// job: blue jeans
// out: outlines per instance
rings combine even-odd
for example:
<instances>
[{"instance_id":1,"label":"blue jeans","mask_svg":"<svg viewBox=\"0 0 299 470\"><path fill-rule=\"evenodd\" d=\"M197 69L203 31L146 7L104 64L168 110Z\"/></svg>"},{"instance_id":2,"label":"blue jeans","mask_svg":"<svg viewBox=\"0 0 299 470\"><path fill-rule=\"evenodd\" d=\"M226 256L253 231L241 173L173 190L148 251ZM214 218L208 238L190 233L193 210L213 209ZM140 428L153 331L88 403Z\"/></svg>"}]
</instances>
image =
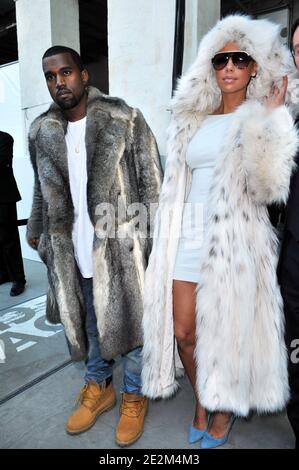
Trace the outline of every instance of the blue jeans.
<instances>
[{"instance_id":1,"label":"blue jeans","mask_svg":"<svg viewBox=\"0 0 299 470\"><path fill-rule=\"evenodd\" d=\"M114 360L108 361L101 357L96 317L93 302L93 282L92 278L81 278L82 287L86 310L86 319L85 326L88 343L88 356L86 361L87 371L85 375L85 381L92 380L100 383L112 375L113 370ZM122 356L123 368L123 384L122 391L128 393L141 394L141 378L142 358L141 353L143 348L139 347Z\"/></svg>"}]
</instances>

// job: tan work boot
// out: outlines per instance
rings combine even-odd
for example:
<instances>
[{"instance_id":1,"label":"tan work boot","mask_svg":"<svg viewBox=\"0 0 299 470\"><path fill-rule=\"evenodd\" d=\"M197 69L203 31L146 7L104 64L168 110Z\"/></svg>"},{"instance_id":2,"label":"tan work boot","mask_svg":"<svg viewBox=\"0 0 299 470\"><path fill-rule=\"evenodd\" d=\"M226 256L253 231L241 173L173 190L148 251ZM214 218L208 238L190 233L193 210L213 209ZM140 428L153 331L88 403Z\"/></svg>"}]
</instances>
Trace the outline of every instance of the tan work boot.
<instances>
[{"instance_id":1,"label":"tan work boot","mask_svg":"<svg viewBox=\"0 0 299 470\"><path fill-rule=\"evenodd\" d=\"M134 394L124 393L122 395L122 403L120 407L120 417L115 436L116 443L120 446L127 446L133 443L142 435L145 417L148 407L148 399L143 396Z\"/></svg>"},{"instance_id":2,"label":"tan work boot","mask_svg":"<svg viewBox=\"0 0 299 470\"><path fill-rule=\"evenodd\" d=\"M111 409L116 403L116 394L112 382L106 387L106 383L100 384L92 380L90 380L85 384L80 393L78 401L80 405L69 418L66 425L66 431L70 434L79 434L91 428L100 414Z\"/></svg>"}]
</instances>

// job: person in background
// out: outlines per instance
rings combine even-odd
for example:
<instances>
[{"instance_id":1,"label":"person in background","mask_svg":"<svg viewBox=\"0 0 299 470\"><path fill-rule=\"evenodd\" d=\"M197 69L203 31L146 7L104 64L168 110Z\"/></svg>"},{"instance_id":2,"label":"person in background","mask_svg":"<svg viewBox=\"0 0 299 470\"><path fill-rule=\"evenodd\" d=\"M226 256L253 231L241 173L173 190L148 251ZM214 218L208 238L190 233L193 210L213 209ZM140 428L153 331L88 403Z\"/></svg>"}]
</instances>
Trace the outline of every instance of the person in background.
<instances>
[{"instance_id":1,"label":"person in background","mask_svg":"<svg viewBox=\"0 0 299 470\"><path fill-rule=\"evenodd\" d=\"M13 145L14 141L12 136L5 132L0 131L0 285L9 282L13 282L10 291L10 296L18 296L24 292L26 283L19 234L16 203L21 199L14 176L12 163L13 157Z\"/></svg>"},{"instance_id":2,"label":"person in background","mask_svg":"<svg viewBox=\"0 0 299 470\"><path fill-rule=\"evenodd\" d=\"M291 395L287 408L287 412L289 420L294 432L296 441L296 449L299 449L299 173L298 169L299 161L299 150L296 157L297 168L294 172L291 179L289 199L284 210L285 229L284 230L280 258L278 266L278 277L281 289L284 305L286 328L286 344L288 349L289 367L289 380ZM293 25L291 36L291 46L295 64L298 72L299 70L299 17ZM297 130L299 122L299 114L296 120Z\"/></svg>"}]
</instances>

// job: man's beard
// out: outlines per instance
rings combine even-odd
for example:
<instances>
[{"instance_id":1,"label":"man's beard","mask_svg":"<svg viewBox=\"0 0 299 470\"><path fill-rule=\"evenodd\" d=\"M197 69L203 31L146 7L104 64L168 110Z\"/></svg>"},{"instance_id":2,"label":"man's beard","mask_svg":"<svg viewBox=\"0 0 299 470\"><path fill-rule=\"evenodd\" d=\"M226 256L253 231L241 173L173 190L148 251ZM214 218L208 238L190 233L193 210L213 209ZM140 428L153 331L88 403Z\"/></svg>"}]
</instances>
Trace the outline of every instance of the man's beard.
<instances>
[{"instance_id":1,"label":"man's beard","mask_svg":"<svg viewBox=\"0 0 299 470\"><path fill-rule=\"evenodd\" d=\"M72 98L68 100L66 100L60 99L59 95L56 99L56 102L61 109L63 110L67 110L71 109L75 107L79 104L81 98L79 99L73 95L72 94Z\"/></svg>"}]
</instances>

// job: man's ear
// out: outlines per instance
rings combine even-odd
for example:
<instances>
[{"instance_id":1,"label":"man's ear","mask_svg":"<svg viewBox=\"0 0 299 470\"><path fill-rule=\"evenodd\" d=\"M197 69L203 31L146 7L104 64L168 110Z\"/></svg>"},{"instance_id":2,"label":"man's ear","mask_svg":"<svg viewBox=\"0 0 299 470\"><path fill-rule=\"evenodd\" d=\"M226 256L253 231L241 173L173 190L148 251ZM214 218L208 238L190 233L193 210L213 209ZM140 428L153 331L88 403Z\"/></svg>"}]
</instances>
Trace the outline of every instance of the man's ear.
<instances>
[{"instance_id":1,"label":"man's ear","mask_svg":"<svg viewBox=\"0 0 299 470\"><path fill-rule=\"evenodd\" d=\"M82 80L85 86L86 85L87 85L89 79L89 75L87 70L85 68L81 73Z\"/></svg>"}]
</instances>

